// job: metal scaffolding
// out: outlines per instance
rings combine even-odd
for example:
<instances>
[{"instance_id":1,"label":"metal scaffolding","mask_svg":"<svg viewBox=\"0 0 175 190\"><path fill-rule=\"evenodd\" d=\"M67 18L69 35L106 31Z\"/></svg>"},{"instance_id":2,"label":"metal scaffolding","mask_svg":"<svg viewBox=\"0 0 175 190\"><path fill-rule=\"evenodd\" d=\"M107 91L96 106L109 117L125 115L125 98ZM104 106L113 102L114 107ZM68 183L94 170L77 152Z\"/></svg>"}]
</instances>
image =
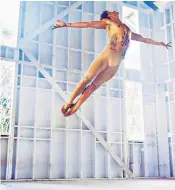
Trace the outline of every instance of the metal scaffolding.
<instances>
[{"instance_id":1,"label":"metal scaffolding","mask_svg":"<svg viewBox=\"0 0 175 190\"><path fill-rule=\"evenodd\" d=\"M20 41L19 48L23 50L23 51L34 64L35 62L35 65L40 71L43 75L63 99L63 100L67 101L67 97L59 86L52 78L43 67L35 58L30 52L25 49L25 46L28 40L32 39L37 35L41 33L50 26L53 25L58 18L60 19L70 12L71 11L82 4L84 2L79 2L75 3L67 9L58 15L54 18L49 21L34 32L29 36ZM110 147L107 143L102 137L96 130L93 126L86 118L83 114L78 111L76 114L84 123L91 131L96 138L98 139L105 149L120 166L126 173L129 177L133 177L133 175L132 173L124 162L120 159L118 155L115 155L112 151Z\"/></svg>"}]
</instances>

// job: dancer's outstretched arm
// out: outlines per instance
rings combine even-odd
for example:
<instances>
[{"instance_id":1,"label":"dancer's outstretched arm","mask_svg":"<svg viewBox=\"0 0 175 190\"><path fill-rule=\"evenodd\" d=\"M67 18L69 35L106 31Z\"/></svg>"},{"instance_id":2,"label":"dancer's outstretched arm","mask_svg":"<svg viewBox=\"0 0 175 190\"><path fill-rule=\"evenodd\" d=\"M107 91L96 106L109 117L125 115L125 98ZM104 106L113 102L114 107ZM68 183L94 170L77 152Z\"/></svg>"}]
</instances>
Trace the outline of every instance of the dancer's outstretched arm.
<instances>
[{"instance_id":1,"label":"dancer's outstretched arm","mask_svg":"<svg viewBox=\"0 0 175 190\"><path fill-rule=\"evenodd\" d=\"M137 41L143 42L148 44L157 45L163 46L167 48L168 50L169 47L173 47L169 44L171 44L171 42L167 43L167 44L163 42L161 42L155 41L149 38L144 38L142 35L134 33L135 32L132 32L131 39Z\"/></svg>"},{"instance_id":2,"label":"dancer's outstretched arm","mask_svg":"<svg viewBox=\"0 0 175 190\"><path fill-rule=\"evenodd\" d=\"M64 27L68 27L79 28L88 28L101 29L105 29L108 21L106 20L108 19L104 19L99 21L83 22L69 23L66 23L62 21L58 20L56 24L55 24L53 29Z\"/></svg>"}]
</instances>

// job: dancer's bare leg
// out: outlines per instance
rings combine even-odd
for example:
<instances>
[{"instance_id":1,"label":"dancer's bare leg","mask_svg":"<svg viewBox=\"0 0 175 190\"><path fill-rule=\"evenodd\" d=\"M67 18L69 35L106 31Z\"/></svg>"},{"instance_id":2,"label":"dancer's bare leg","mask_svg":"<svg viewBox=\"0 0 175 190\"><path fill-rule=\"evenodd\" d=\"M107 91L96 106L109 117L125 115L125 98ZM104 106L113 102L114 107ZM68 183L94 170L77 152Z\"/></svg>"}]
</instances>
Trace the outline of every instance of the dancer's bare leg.
<instances>
[{"instance_id":1,"label":"dancer's bare leg","mask_svg":"<svg viewBox=\"0 0 175 190\"><path fill-rule=\"evenodd\" d=\"M69 116L76 112L83 103L87 100L89 96L105 82L109 80L114 76L118 69L118 66L111 66L113 67L108 67L100 73L90 85L86 88L82 94L79 99L74 106L71 107L69 111L64 114L65 117Z\"/></svg>"},{"instance_id":2,"label":"dancer's bare leg","mask_svg":"<svg viewBox=\"0 0 175 190\"><path fill-rule=\"evenodd\" d=\"M70 98L67 103L66 102L65 106L63 106L61 111L62 111L63 114L68 110L75 99L75 98L81 94L85 89L88 84L102 71L107 67L107 60L106 62L104 55L102 54L104 53L100 54L98 58L94 61L92 63L88 70L86 75L85 76L76 87Z\"/></svg>"}]
</instances>

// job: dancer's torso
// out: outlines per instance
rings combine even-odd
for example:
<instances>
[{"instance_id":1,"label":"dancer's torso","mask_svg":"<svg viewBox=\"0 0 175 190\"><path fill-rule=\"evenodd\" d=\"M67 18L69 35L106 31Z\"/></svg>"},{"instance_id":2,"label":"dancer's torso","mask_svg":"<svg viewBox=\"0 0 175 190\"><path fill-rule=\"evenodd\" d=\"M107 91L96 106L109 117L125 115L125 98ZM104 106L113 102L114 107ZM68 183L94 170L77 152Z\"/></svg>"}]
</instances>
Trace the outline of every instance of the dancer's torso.
<instances>
[{"instance_id":1,"label":"dancer's torso","mask_svg":"<svg viewBox=\"0 0 175 190\"><path fill-rule=\"evenodd\" d=\"M111 51L113 51L120 56L121 59L124 59L125 55L130 43L130 39L131 33L130 29L124 24L119 24L112 21L109 22L111 23L107 25L106 30L107 33L110 41L108 45L107 45Z\"/></svg>"}]
</instances>

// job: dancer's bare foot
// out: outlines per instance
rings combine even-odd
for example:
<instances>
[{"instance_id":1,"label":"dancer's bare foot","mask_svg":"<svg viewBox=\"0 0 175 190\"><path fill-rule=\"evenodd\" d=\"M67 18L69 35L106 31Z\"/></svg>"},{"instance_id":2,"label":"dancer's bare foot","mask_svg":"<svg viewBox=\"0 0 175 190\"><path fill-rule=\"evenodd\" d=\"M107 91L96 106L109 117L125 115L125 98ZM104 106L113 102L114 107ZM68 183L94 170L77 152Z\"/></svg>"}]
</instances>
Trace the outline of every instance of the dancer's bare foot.
<instances>
[{"instance_id":1,"label":"dancer's bare foot","mask_svg":"<svg viewBox=\"0 0 175 190\"><path fill-rule=\"evenodd\" d=\"M65 104L62 108L61 110L62 114L65 114L72 105L73 104Z\"/></svg>"},{"instance_id":2,"label":"dancer's bare foot","mask_svg":"<svg viewBox=\"0 0 175 190\"><path fill-rule=\"evenodd\" d=\"M64 116L67 117L75 113L78 109L76 105L76 102L75 104L71 104L71 106L70 106L68 111L65 112Z\"/></svg>"}]
</instances>

